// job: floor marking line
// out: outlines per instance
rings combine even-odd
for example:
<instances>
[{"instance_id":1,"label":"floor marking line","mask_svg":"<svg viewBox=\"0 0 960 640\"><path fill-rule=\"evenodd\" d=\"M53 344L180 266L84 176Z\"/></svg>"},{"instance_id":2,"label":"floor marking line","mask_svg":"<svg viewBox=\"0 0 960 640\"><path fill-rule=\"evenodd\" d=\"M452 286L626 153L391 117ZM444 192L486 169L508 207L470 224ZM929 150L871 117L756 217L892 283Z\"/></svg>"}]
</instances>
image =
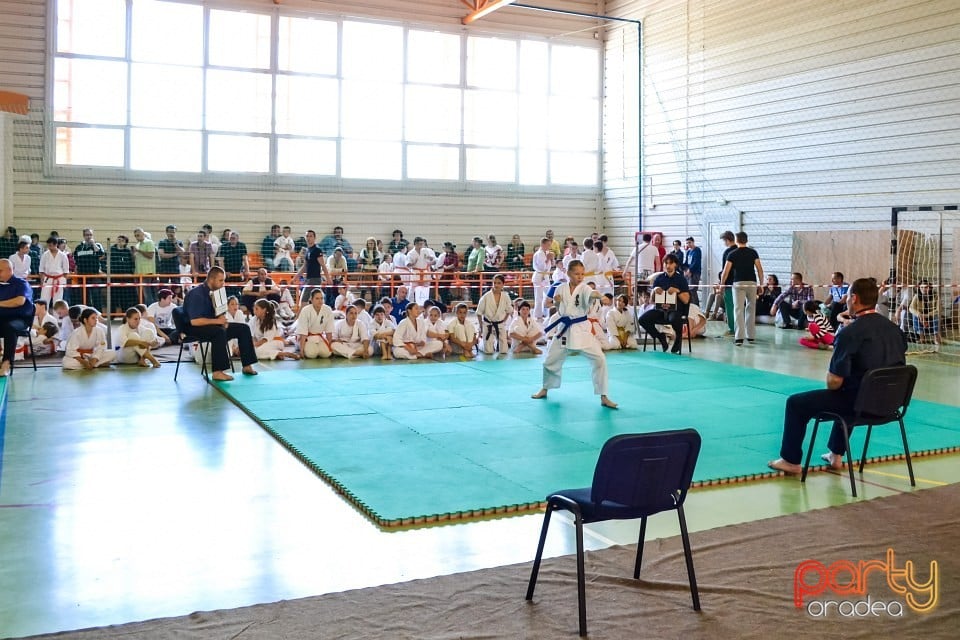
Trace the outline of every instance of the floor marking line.
<instances>
[{"instance_id":1,"label":"floor marking line","mask_svg":"<svg viewBox=\"0 0 960 640\"><path fill-rule=\"evenodd\" d=\"M874 470L866 469L865 468L864 473L869 473L887 477L909 481L909 476ZM950 483L940 481L930 480L915 477L916 482L921 482L937 486L946 486Z\"/></svg>"}]
</instances>

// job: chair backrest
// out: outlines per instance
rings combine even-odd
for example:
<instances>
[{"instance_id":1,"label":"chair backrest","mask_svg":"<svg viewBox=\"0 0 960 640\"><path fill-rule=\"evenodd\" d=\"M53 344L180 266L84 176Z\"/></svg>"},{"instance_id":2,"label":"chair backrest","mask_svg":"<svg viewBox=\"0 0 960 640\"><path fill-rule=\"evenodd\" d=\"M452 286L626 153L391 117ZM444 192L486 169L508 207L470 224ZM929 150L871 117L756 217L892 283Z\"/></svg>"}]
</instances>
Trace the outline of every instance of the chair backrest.
<instances>
[{"instance_id":1,"label":"chair backrest","mask_svg":"<svg viewBox=\"0 0 960 640\"><path fill-rule=\"evenodd\" d=\"M701 437L695 429L684 429L640 434L626 434L613 437L606 442L601 450L595 471L590 499L595 503L610 502L638 509L648 510L652 513L672 508L683 503L692 479L701 446Z\"/></svg>"},{"instance_id":2,"label":"chair backrest","mask_svg":"<svg viewBox=\"0 0 960 640\"><path fill-rule=\"evenodd\" d=\"M899 412L901 416L905 414L910 401L917 378L917 369L911 364L869 370L862 379L854 407L855 416L895 417Z\"/></svg>"},{"instance_id":3,"label":"chair backrest","mask_svg":"<svg viewBox=\"0 0 960 640\"><path fill-rule=\"evenodd\" d=\"M172 318L176 331L183 337L191 335L191 325L188 317L181 307L175 307L172 311Z\"/></svg>"}]
</instances>

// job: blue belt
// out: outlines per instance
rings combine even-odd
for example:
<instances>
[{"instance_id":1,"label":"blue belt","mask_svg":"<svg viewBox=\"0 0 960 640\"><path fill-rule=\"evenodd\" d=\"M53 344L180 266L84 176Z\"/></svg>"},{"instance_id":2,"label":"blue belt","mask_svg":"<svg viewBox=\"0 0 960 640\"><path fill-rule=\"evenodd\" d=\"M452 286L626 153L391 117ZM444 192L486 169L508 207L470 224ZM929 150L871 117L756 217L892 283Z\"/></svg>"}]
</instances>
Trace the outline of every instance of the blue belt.
<instances>
[{"instance_id":1,"label":"blue belt","mask_svg":"<svg viewBox=\"0 0 960 640\"><path fill-rule=\"evenodd\" d=\"M547 333L559 325L563 325L555 337L562 337L571 326L578 323L589 320L587 316L583 316L575 318L572 318L568 316L560 316L558 318L545 328L545 333Z\"/></svg>"}]
</instances>

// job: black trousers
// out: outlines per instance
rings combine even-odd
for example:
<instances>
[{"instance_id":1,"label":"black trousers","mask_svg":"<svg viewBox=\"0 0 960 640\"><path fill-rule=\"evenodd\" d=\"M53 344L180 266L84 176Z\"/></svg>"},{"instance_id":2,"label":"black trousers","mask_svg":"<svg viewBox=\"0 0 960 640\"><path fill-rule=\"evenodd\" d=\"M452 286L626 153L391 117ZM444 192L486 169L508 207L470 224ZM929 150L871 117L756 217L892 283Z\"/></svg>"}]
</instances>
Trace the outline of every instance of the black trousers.
<instances>
[{"instance_id":1,"label":"black trousers","mask_svg":"<svg viewBox=\"0 0 960 640\"><path fill-rule=\"evenodd\" d=\"M2 333L3 347L2 361L13 362L15 353L18 336L17 331L24 331L29 328L31 320L30 316L0 316L0 333Z\"/></svg>"},{"instance_id":2,"label":"black trousers","mask_svg":"<svg viewBox=\"0 0 960 640\"><path fill-rule=\"evenodd\" d=\"M778 308L778 313L784 326L788 328L792 326L792 319L796 319L797 325L801 330L806 328L807 324L806 314L802 308L793 308L791 303L783 303Z\"/></svg>"},{"instance_id":3,"label":"black trousers","mask_svg":"<svg viewBox=\"0 0 960 640\"><path fill-rule=\"evenodd\" d=\"M241 299L240 304L248 309L248 313L252 315L254 305L259 298L257 296L247 295L243 295ZM280 294L269 294L266 298L267 300L276 302L278 305L280 302Z\"/></svg>"},{"instance_id":4,"label":"black trousers","mask_svg":"<svg viewBox=\"0 0 960 640\"><path fill-rule=\"evenodd\" d=\"M241 323L228 323L226 327L216 326L191 327L191 334L199 338L212 341L210 346L211 352L212 368L213 372L224 371L230 368L229 355L227 344L230 339L237 339L240 354L241 362L244 367L254 364L258 362L249 326Z\"/></svg>"},{"instance_id":5,"label":"black trousers","mask_svg":"<svg viewBox=\"0 0 960 640\"><path fill-rule=\"evenodd\" d=\"M667 310L659 309L651 309L643 314L639 319L639 323L649 335L650 334L654 339L659 340L662 334L656 327L657 324L669 324L673 329L675 334L673 348L677 348L682 344L683 315L681 311L676 309Z\"/></svg>"},{"instance_id":6,"label":"black trousers","mask_svg":"<svg viewBox=\"0 0 960 640\"><path fill-rule=\"evenodd\" d=\"M820 389L792 395L787 399L784 416L784 424L780 456L788 462L801 465L803 456L803 446L807 425L814 416L823 411L833 412L842 415L852 415L857 391ZM842 427L835 421L828 442L828 449L835 454L843 455L847 452Z\"/></svg>"}]
</instances>

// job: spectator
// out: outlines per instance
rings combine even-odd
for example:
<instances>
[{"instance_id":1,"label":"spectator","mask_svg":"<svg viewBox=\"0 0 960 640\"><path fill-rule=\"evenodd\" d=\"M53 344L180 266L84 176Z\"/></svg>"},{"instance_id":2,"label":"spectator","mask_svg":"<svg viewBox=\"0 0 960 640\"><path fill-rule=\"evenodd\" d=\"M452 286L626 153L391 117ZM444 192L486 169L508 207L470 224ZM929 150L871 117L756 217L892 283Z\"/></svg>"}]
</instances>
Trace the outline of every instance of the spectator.
<instances>
[{"instance_id":1,"label":"spectator","mask_svg":"<svg viewBox=\"0 0 960 640\"><path fill-rule=\"evenodd\" d=\"M12 226L8 226L4 234L0 238L0 257L5 258L17 252L20 237L17 232L16 228Z\"/></svg>"},{"instance_id":2,"label":"spectator","mask_svg":"<svg viewBox=\"0 0 960 640\"><path fill-rule=\"evenodd\" d=\"M685 261L684 258L684 253L682 249L682 243L678 240L674 240L672 244L673 249L669 252L677 259L679 264L683 265Z\"/></svg>"},{"instance_id":3,"label":"spectator","mask_svg":"<svg viewBox=\"0 0 960 640\"><path fill-rule=\"evenodd\" d=\"M205 233L208 240L212 246L214 259L218 254L219 250L222 243L213 232L212 226L209 224L204 224L201 228ZM223 242L226 242L226 232L225 235Z\"/></svg>"},{"instance_id":4,"label":"spectator","mask_svg":"<svg viewBox=\"0 0 960 640\"><path fill-rule=\"evenodd\" d=\"M123 234L118 234L116 243L110 247L109 261L110 267L109 271L111 278L118 276L114 281L110 293L111 305L110 312L117 309L124 313L136 303L134 283L130 277L134 272L134 254L132 249L128 244L129 238Z\"/></svg>"},{"instance_id":5,"label":"spectator","mask_svg":"<svg viewBox=\"0 0 960 640\"><path fill-rule=\"evenodd\" d=\"M403 238L403 233L400 229L395 229L392 234L392 239L388 246L388 252L391 254L395 254L402 251L405 255L410 242Z\"/></svg>"},{"instance_id":6,"label":"spectator","mask_svg":"<svg viewBox=\"0 0 960 640\"><path fill-rule=\"evenodd\" d=\"M734 323L735 319L733 295L733 273L731 272L726 281L722 277L719 281L722 291L724 315L728 328L728 335L734 335ZM728 230L722 233L720 238L724 243L726 247L722 255L721 272L722 272L731 253L737 249L734 235L732 231Z\"/></svg>"},{"instance_id":7,"label":"spectator","mask_svg":"<svg viewBox=\"0 0 960 640\"><path fill-rule=\"evenodd\" d=\"M388 296L393 293L391 284L394 279L393 273L394 271L393 257L388 253L383 253L378 268L378 279L377 286L374 290L374 296L371 300L372 303L385 296Z\"/></svg>"},{"instance_id":8,"label":"spectator","mask_svg":"<svg viewBox=\"0 0 960 640\"><path fill-rule=\"evenodd\" d=\"M326 262L327 271L331 279L331 284L326 288L325 297L325 301L327 305L333 308L335 304L336 297L339 292L339 286L343 281L348 271L347 264L344 254L344 249L340 246L336 246L333 250Z\"/></svg>"},{"instance_id":9,"label":"spectator","mask_svg":"<svg viewBox=\"0 0 960 640\"><path fill-rule=\"evenodd\" d=\"M468 306L464 303L458 303L455 308L455 318L447 325L448 339L452 353L460 355L462 359L472 358L479 342L479 338L476 326L468 318Z\"/></svg>"},{"instance_id":10,"label":"spectator","mask_svg":"<svg viewBox=\"0 0 960 640\"><path fill-rule=\"evenodd\" d=\"M687 279L690 286L691 299L691 303L700 306L698 290L702 272L702 253L700 248L696 246L695 241L693 237L687 237L685 241L686 247L682 264L683 273Z\"/></svg>"},{"instance_id":11,"label":"spectator","mask_svg":"<svg viewBox=\"0 0 960 640\"><path fill-rule=\"evenodd\" d=\"M253 313L253 307L257 300L264 299L275 302L279 305L281 297L281 292L279 288L269 276L266 268L260 268L255 276L247 282L242 291L241 305L246 308L248 313Z\"/></svg>"},{"instance_id":12,"label":"spectator","mask_svg":"<svg viewBox=\"0 0 960 640\"><path fill-rule=\"evenodd\" d=\"M520 353L527 351L535 355L539 355L543 352L537 347L537 343L544 337L543 328L537 320L531 317L531 305L525 300L521 300L517 306L517 316L509 325L509 336L511 340L511 353Z\"/></svg>"},{"instance_id":13,"label":"spectator","mask_svg":"<svg viewBox=\"0 0 960 640\"><path fill-rule=\"evenodd\" d=\"M367 326L362 322L358 320L358 309L350 304L345 310L344 318L336 321L332 339L331 348L333 354L349 359L357 358L365 359L374 354L370 344L370 335Z\"/></svg>"},{"instance_id":14,"label":"spectator","mask_svg":"<svg viewBox=\"0 0 960 640\"><path fill-rule=\"evenodd\" d=\"M430 272L435 266L437 262L437 255L427 244L426 239L419 236L415 238L413 248L408 251L406 257L407 268L411 271L412 296L414 301L421 305L429 298L432 278Z\"/></svg>"},{"instance_id":15,"label":"spectator","mask_svg":"<svg viewBox=\"0 0 960 640\"><path fill-rule=\"evenodd\" d=\"M829 307L829 322L835 332L839 324L838 315L847 309L847 297L850 284L844 283L844 274L838 271L832 274L829 290L829 298L825 302Z\"/></svg>"},{"instance_id":16,"label":"spectator","mask_svg":"<svg viewBox=\"0 0 960 640\"><path fill-rule=\"evenodd\" d=\"M504 265L506 270L511 271L522 271L524 268L524 260L525 248L518 234L514 234L507 248L506 257Z\"/></svg>"},{"instance_id":17,"label":"spectator","mask_svg":"<svg viewBox=\"0 0 960 640\"><path fill-rule=\"evenodd\" d=\"M337 246L341 247L345 256L353 253L352 245L343 237L344 229L339 225L333 228L333 233L324 237L320 244L321 249L323 250L325 255L331 256Z\"/></svg>"},{"instance_id":18,"label":"spectator","mask_svg":"<svg viewBox=\"0 0 960 640\"><path fill-rule=\"evenodd\" d=\"M484 269L484 261L486 254L483 248L483 241L481 237L475 236L472 240L471 246L465 259L466 271L469 282L471 300L475 305L478 301L480 296L480 286L481 278L480 274Z\"/></svg>"},{"instance_id":19,"label":"spectator","mask_svg":"<svg viewBox=\"0 0 960 640\"><path fill-rule=\"evenodd\" d=\"M377 248L377 240L373 237L368 237L358 256L359 271L361 275L361 282L360 297L370 294L370 301L374 301L379 297L376 292L377 275L383 256L382 252Z\"/></svg>"},{"instance_id":20,"label":"spectator","mask_svg":"<svg viewBox=\"0 0 960 640\"><path fill-rule=\"evenodd\" d=\"M504 259L503 249L497 243L495 236L492 234L487 237L487 245L484 249L485 253L483 265L484 272L499 272L502 267Z\"/></svg>"},{"instance_id":21,"label":"spectator","mask_svg":"<svg viewBox=\"0 0 960 640\"><path fill-rule=\"evenodd\" d=\"M177 227L174 225L168 225L165 230L166 234L165 238L159 241L156 246L159 262L157 266L157 272L161 274L168 274L175 275L178 277L168 279L167 282L176 282L179 278L179 272L180 256L187 252L182 241L176 238Z\"/></svg>"},{"instance_id":22,"label":"spectator","mask_svg":"<svg viewBox=\"0 0 960 640\"><path fill-rule=\"evenodd\" d=\"M221 245L218 260L226 273L227 282L243 282L250 272L247 246L239 240L239 234L231 230L228 242ZM236 287L230 287L227 295L237 295L240 289Z\"/></svg>"},{"instance_id":23,"label":"spectator","mask_svg":"<svg viewBox=\"0 0 960 640\"><path fill-rule=\"evenodd\" d=\"M798 328L802 330L806 327L806 317L803 311L803 307L806 302L814 299L814 293L812 287L803 283L803 275L795 271L791 279L791 286L782 292L774 301L771 312L777 319L778 326L787 329L791 328L793 319L797 320Z\"/></svg>"},{"instance_id":24,"label":"spectator","mask_svg":"<svg viewBox=\"0 0 960 640\"><path fill-rule=\"evenodd\" d=\"M533 320L540 320L546 316L546 310L544 306L545 293L551 282L551 278L557 262L556 255L551 248L553 243L549 237L543 237L540 242L540 247L534 254L532 260L532 266L534 273L532 280L534 291Z\"/></svg>"},{"instance_id":25,"label":"spectator","mask_svg":"<svg viewBox=\"0 0 960 640\"><path fill-rule=\"evenodd\" d=\"M295 276L295 280L304 275L304 286L299 305L303 308L308 302L314 288L321 287L329 276L323 252L316 243L316 234L314 230L307 230L305 237L306 245L301 253L304 259Z\"/></svg>"},{"instance_id":26,"label":"spectator","mask_svg":"<svg viewBox=\"0 0 960 640\"><path fill-rule=\"evenodd\" d=\"M118 355L117 362L121 364L136 364L141 367L147 367L152 366L156 368L162 366L152 353L152 348L156 346L158 337L156 331L146 323L142 323L141 313L134 306L126 310L124 322L120 329L119 338L120 349Z\"/></svg>"},{"instance_id":27,"label":"spectator","mask_svg":"<svg viewBox=\"0 0 960 640\"><path fill-rule=\"evenodd\" d=\"M277 224L273 224L268 235L263 238L260 251L263 262L269 271L275 268L274 260L275 252L275 245L277 240L281 234L281 227Z\"/></svg>"},{"instance_id":28,"label":"spectator","mask_svg":"<svg viewBox=\"0 0 960 640\"><path fill-rule=\"evenodd\" d=\"M295 270L292 255L296 247L296 243L291 236L291 227L285 225L282 230L282 234L275 239L271 255L273 256L271 263L272 268L278 271L287 271L291 272Z\"/></svg>"},{"instance_id":29,"label":"spectator","mask_svg":"<svg viewBox=\"0 0 960 640\"><path fill-rule=\"evenodd\" d=\"M397 289L396 296L389 301L392 306L390 313L397 324L399 325L405 315L406 307L411 303L407 298L408 289L404 286L399 286Z\"/></svg>"},{"instance_id":30,"label":"spectator","mask_svg":"<svg viewBox=\"0 0 960 640\"><path fill-rule=\"evenodd\" d=\"M652 234L648 233L644 233L641 237L642 242L634 248L625 266L625 272L632 274L636 271L638 282L645 281L654 273L660 271L660 259L657 249L651 244L652 238Z\"/></svg>"},{"instance_id":31,"label":"spectator","mask_svg":"<svg viewBox=\"0 0 960 640\"><path fill-rule=\"evenodd\" d=\"M179 340L179 335L175 328L172 316L172 313L175 307L173 291L169 289L160 289L157 296L158 300L147 307L146 319L157 328L158 337L163 337L166 343L178 344Z\"/></svg>"},{"instance_id":32,"label":"spectator","mask_svg":"<svg viewBox=\"0 0 960 640\"><path fill-rule=\"evenodd\" d=\"M101 244L95 241L93 229L87 227L82 231L83 241L74 248L74 256L77 267L76 274L87 276L81 283L87 293L85 300L86 304L100 311L104 311L103 296L103 288L104 280L99 277L90 277L102 274L106 258L106 254Z\"/></svg>"},{"instance_id":33,"label":"spectator","mask_svg":"<svg viewBox=\"0 0 960 640\"><path fill-rule=\"evenodd\" d=\"M393 358L410 360L431 358L442 350L443 345L439 340L427 341L427 321L420 317L421 307L414 302L406 306L405 317L398 325L393 337Z\"/></svg>"},{"instance_id":34,"label":"spectator","mask_svg":"<svg viewBox=\"0 0 960 640\"><path fill-rule=\"evenodd\" d=\"M597 257L597 274L595 279L597 290L602 294L612 294L614 289L614 273L620 271L620 264L614 252L610 249L606 235L601 235L594 243L594 251Z\"/></svg>"},{"instance_id":35,"label":"spectator","mask_svg":"<svg viewBox=\"0 0 960 640\"><path fill-rule=\"evenodd\" d=\"M253 306L253 311L249 324L254 347L257 358L266 360L285 359L299 360L298 354L284 350L285 342L282 335L281 327L276 314L276 305L271 301L261 298Z\"/></svg>"},{"instance_id":36,"label":"spectator","mask_svg":"<svg viewBox=\"0 0 960 640\"><path fill-rule=\"evenodd\" d=\"M441 279L439 285L439 297L446 305L450 305L454 298L455 293L460 293L454 291L454 282L456 275L460 270L460 257L456 250L456 245L448 241L443 244L444 252L437 258L436 267L441 273ZM463 297L461 293L458 297Z\"/></svg>"},{"instance_id":37,"label":"spectator","mask_svg":"<svg viewBox=\"0 0 960 640\"><path fill-rule=\"evenodd\" d=\"M47 249L41 258L40 267L40 273L42 285L41 298L51 304L56 301L63 299L67 280L66 276L70 271L68 258L64 252L59 249L58 237L51 236L47 241Z\"/></svg>"},{"instance_id":38,"label":"spectator","mask_svg":"<svg viewBox=\"0 0 960 640\"><path fill-rule=\"evenodd\" d=\"M40 260L43 250L39 242L39 234L33 232L30 236L31 275L39 275L39 268Z\"/></svg>"},{"instance_id":39,"label":"spectator","mask_svg":"<svg viewBox=\"0 0 960 640\"><path fill-rule=\"evenodd\" d=\"M763 278L762 264L756 251L747 245L748 235L741 231L736 234L737 249L728 256L721 279L727 281L732 273L734 292L735 329L735 346L742 346L745 337L749 343L754 343L756 330L755 321L756 300L758 293L758 284Z\"/></svg>"},{"instance_id":40,"label":"spectator","mask_svg":"<svg viewBox=\"0 0 960 640\"><path fill-rule=\"evenodd\" d=\"M664 259L667 252L666 248L663 244L664 239L661 233L657 232L657 233L652 234L652 245L657 249L659 258L662 264L663 259Z\"/></svg>"},{"instance_id":41,"label":"spectator","mask_svg":"<svg viewBox=\"0 0 960 640\"><path fill-rule=\"evenodd\" d=\"M76 266L75 259L68 244L67 239L58 236L57 245L60 252L66 255L70 272L72 273L76 271ZM68 295L69 291L67 291L64 297L69 297Z\"/></svg>"},{"instance_id":42,"label":"spectator","mask_svg":"<svg viewBox=\"0 0 960 640\"><path fill-rule=\"evenodd\" d=\"M20 279L27 281L31 274L31 266L30 245L29 241L20 240L15 252L8 256L12 266L13 274Z\"/></svg>"},{"instance_id":43,"label":"spectator","mask_svg":"<svg viewBox=\"0 0 960 640\"><path fill-rule=\"evenodd\" d=\"M939 328L941 308L940 297L938 292L925 277L919 281L915 294L909 306L909 310L912 317L912 325L914 333L918 336L920 342L925 343L931 337L936 351L940 348L941 340Z\"/></svg>"},{"instance_id":44,"label":"spectator","mask_svg":"<svg viewBox=\"0 0 960 640\"><path fill-rule=\"evenodd\" d=\"M66 345L62 365L65 370L92 370L110 365L116 359L116 352L107 346L106 330L100 322L100 317L97 309L86 307L80 312L79 319L80 325L71 333Z\"/></svg>"},{"instance_id":45,"label":"spectator","mask_svg":"<svg viewBox=\"0 0 960 640\"><path fill-rule=\"evenodd\" d=\"M821 312L820 305L815 299L804 303L804 310L807 321L807 328L810 335L799 338L799 344L812 349L826 348L832 346L834 342L834 331L828 318Z\"/></svg>"},{"instance_id":46,"label":"spectator","mask_svg":"<svg viewBox=\"0 0 960 640\"><path fill-rule=\"evenodd\" d=\"M134 267L134 273L140 277L142 301L146 304L152 304L156 298L154 285L157 280L153 277L157 270L156 266L157 248L149 233L138 227L134 231L134 238L137 242L133 245Z\"/></svg>"},{"instance_id":47,"label":"spectator","mask_svg":"<svg viewBox=\"0 0 960 640\"><path fill-rule=\"evenodd\" d=\"M396 329L396 324L391 315L388 314L383 306L379 304L373 308L373 320L370 327L371 343L371 347L374 355L380 355L382 360L392 360L392 338Z\"/></svg>"},{"instance_id":48,"label":"spectator","mask_svg":"<svg viewBox=\"0 0 960 640\"><path fill-rule=\"evenodd\" d=\"M207 232L201 229L197 232L196 239L190 243L188 250L190 258L190 266L193 274L207 273L213 265L215 253L212 243L209 241ZM180 272L179 263L176 272Z\"/></svg>"},{"instance_id":49,"label":"spectator","mask_svg":"<svg viewBox=\"0 0 960 640\"><path fill-rule=\"evenodd\" d=\"M554 238L554 231L551 229L547 229L544 234L544 237L550 241L550 245L549 250L553 252L556 259L559 260L563 255L563 248L558 241Z\"/></svg>"},{"instance_id":50,"label":"spectator","mask_svg":"<svg viewBox=\"0 0 960 640\"><path fill-rule=\"evenodd\" d=\"M766 274L766 282L759 295L757 301L757 312L758 322L766 324L772 323L772 314L771 310L775 299L782 293L778 278L775 274Z\"/></svg>"}]
</instances>

